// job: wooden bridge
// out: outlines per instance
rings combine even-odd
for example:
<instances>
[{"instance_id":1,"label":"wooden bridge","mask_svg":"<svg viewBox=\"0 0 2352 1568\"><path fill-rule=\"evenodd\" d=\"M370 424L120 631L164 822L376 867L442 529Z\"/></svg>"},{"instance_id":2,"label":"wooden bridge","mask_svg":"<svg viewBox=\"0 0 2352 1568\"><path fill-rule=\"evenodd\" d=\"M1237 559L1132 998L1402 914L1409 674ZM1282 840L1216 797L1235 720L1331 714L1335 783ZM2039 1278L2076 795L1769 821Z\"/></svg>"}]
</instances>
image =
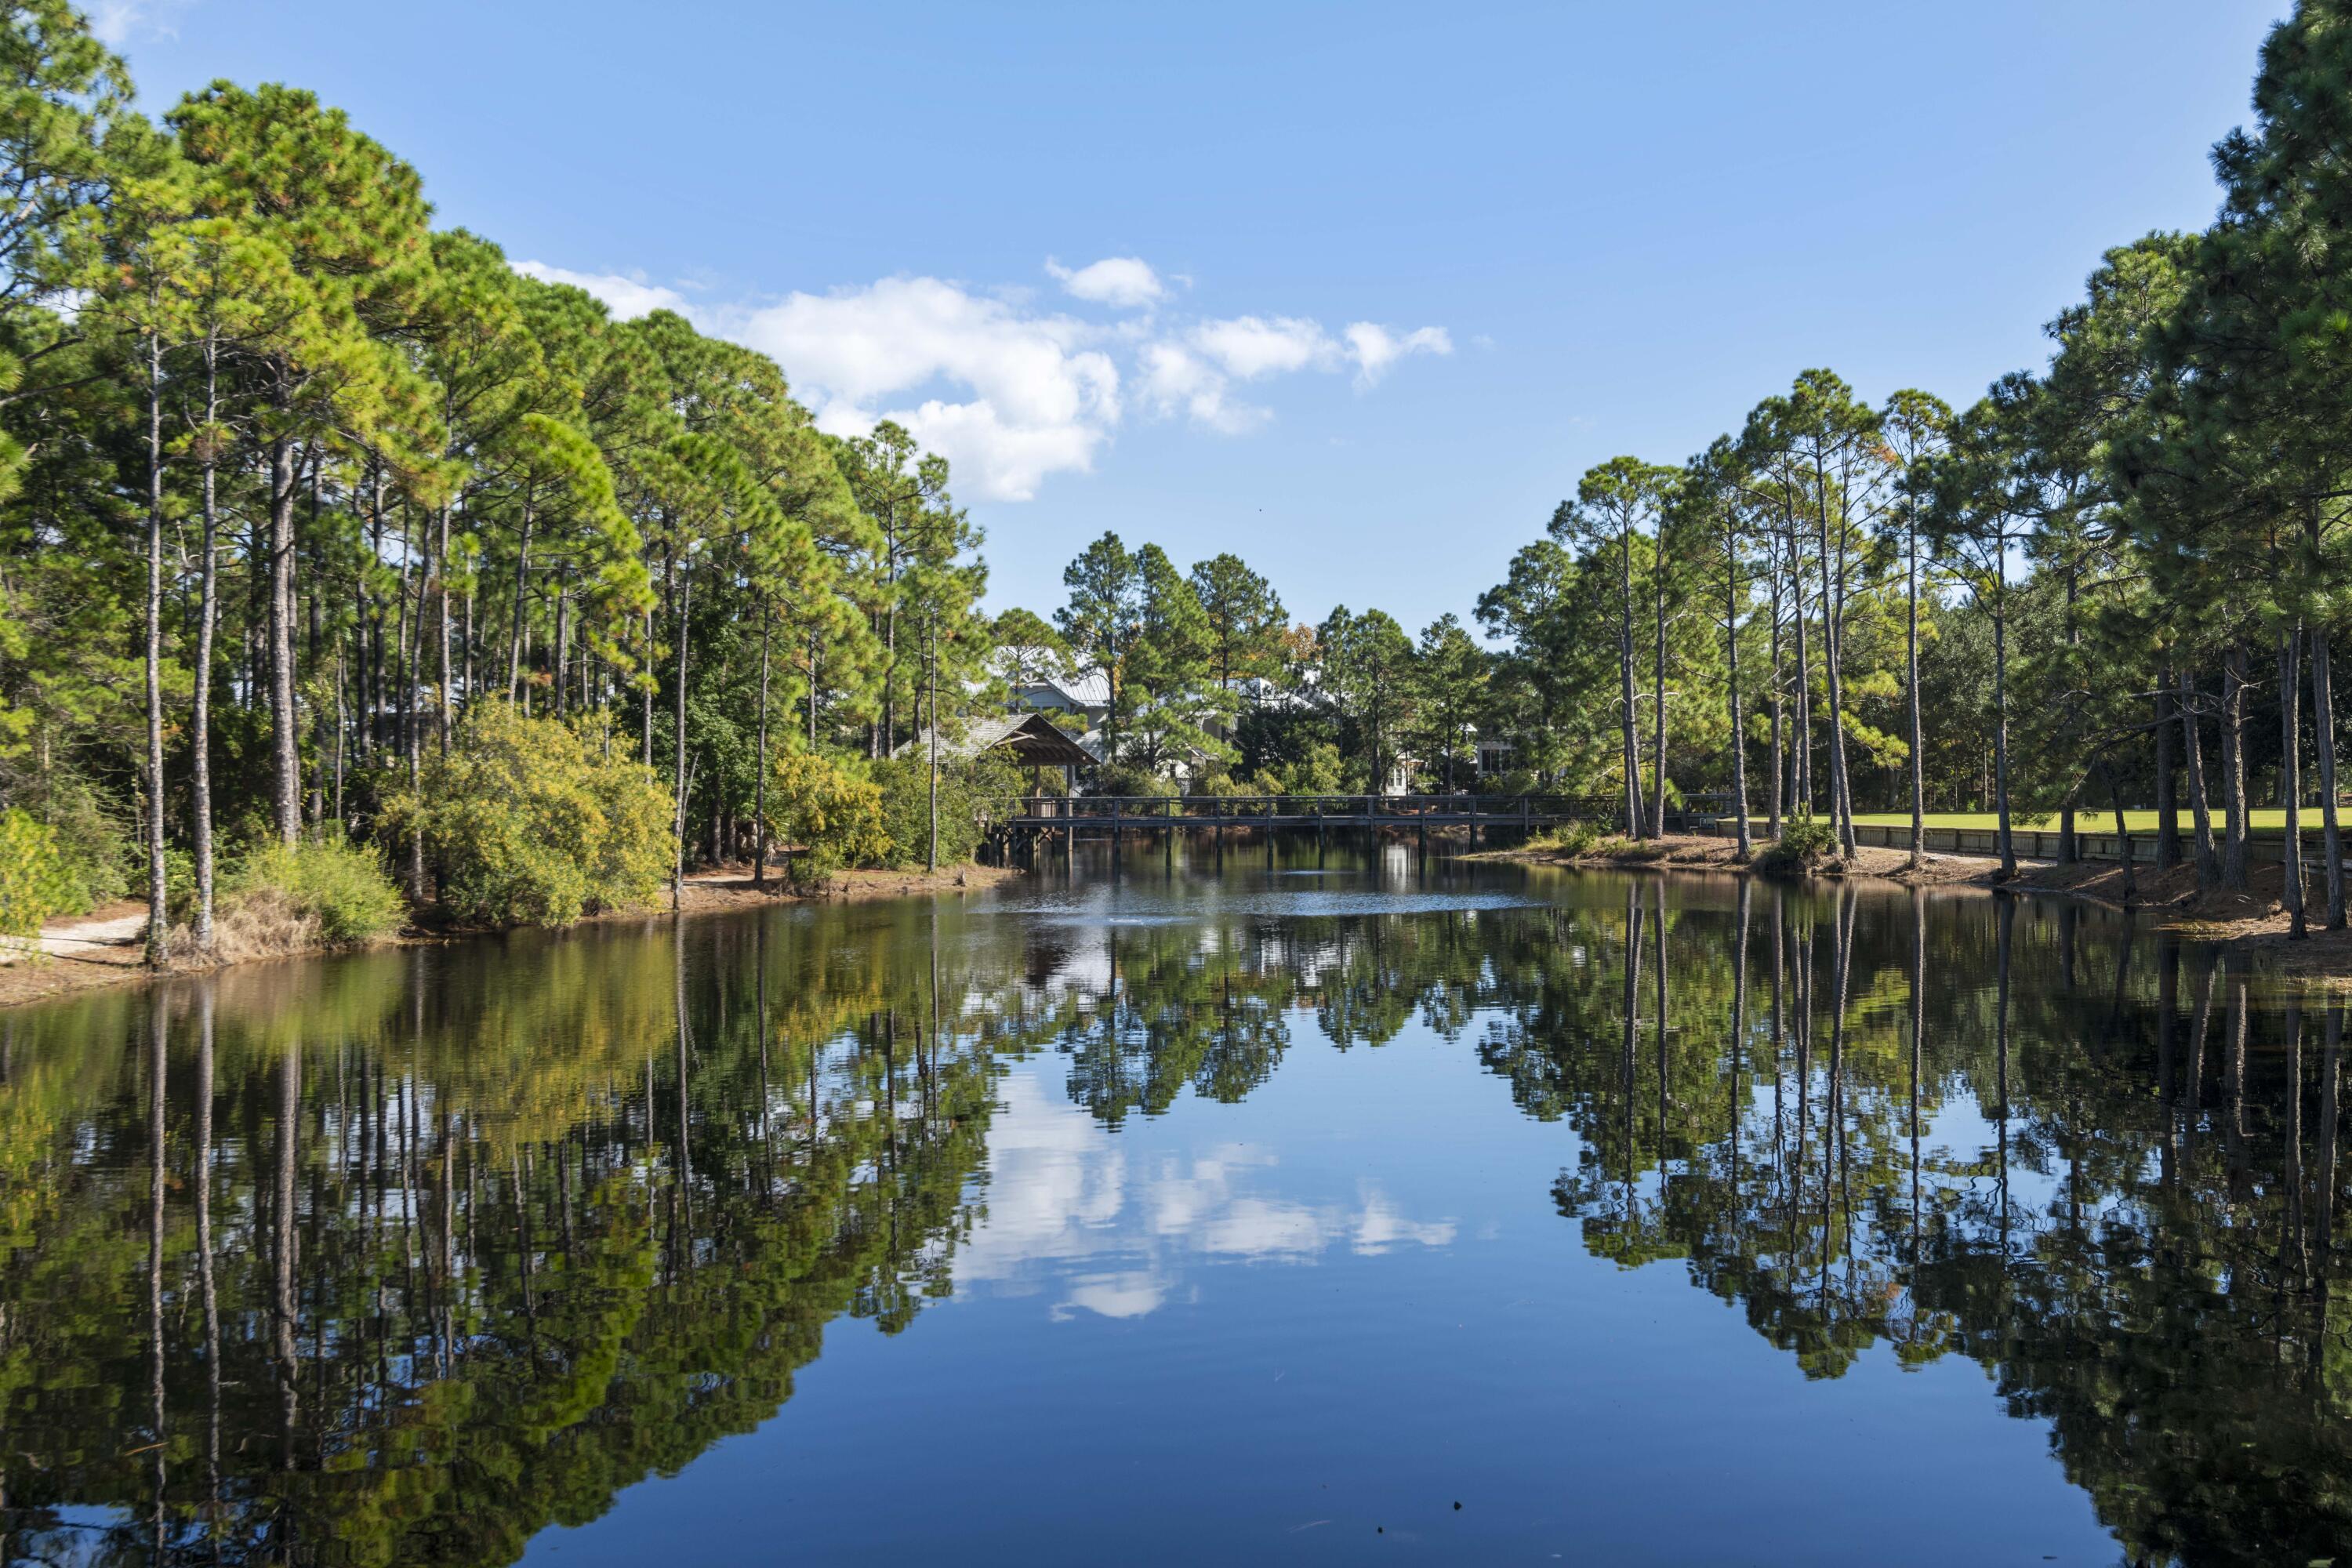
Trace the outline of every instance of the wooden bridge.
<instances>
[{"instance_id":1,"label":"wooden bridge","mask_svg":"<svg viewBox=\"0 0 2352 1568\"><path fill-rule=\"evenodd\" d=\"M1050 837L1066 847L1080 835L1118 842L1129 833L1173 837L1185 831L1314 831L1347 828L1414 834L1423 844L1432 830L1465 829L1475 846L1486 832L1500 828L1522 836L1570 822L1603 817L1608 808L1577 797L1540 795L1494 796L1457 794L1405 795L1155 796L1030 796L1003 826L1016 842L1031 844Z\"/></svg>"}]
</instances>

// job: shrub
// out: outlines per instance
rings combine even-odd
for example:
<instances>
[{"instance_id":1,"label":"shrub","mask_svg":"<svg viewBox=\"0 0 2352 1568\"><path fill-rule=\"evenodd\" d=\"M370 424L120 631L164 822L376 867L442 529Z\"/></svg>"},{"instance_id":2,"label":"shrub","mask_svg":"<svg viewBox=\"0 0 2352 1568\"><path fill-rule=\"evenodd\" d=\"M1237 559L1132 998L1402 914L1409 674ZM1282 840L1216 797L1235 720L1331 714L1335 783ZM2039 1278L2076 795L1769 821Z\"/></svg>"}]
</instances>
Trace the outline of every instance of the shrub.
<instances>
[{"instance_id":1,"label":"shrub","mask_svg":"<svg viewBox=\"0 0 2352 1568\"><path fill-rule=\"evenodd\" d=\"M1016 812L1026 785L1026 772L1003 752L983 752L975 757L940 763L939 797L940 830L939 857L941 866L973 861L992 826ZM888 845L872 862L900 868L923 864L928 857L929 838L929 760L916 754L877 763L872 775L881 793L883 830Z\"/></svg>"},{"instance_id":2,"label":"shrub","mask_svg":"<svg viewBox=\"0 0 2352 1568\"><path fill-rule=\"evenodd\" d=\"M1570 823L1555 830L1549 837L1550 847L1570 857L1580 857L1591 853L1601 841L1602 835L1598 826L1591 822L1580 821Z\"/></svg>"},{"instance_id":3,"label":"shrub","mask_svg":"<svg viewBox=\"0 0 2352 1568\"><path fill-rule=\"evenodd\" d=\"M1781 837L1756 857L1756 869L1768 875L1796 876L1810 870L1822 859L1836 858L1841 848L1833 826L1807 815L1800 815L1786 821Z\"/></svg>"},{"instance_id":4,"label":"shrub","mask_svg":"<svg viewBox=\"0 0 2352 1568\"><path fill-rule=\"evenodd\" d=\"M891 838L885 826L884 790L860 769L815 753L787 750L772 763L768 796L768 825L771 835L793 851L788 871L793 882L803 887L819 886L844 865L880 863L891 851Z\"/></svg>"},{"instance_id":5,"label":"shrub","mask_svg":"<svg viewBox=\"0 0 2352 1568\"><path fill-rule=\"evenodd\" d=\"M1310 742L1296 760L1272 762L1261 769L1251 783L1250 793L1276 795L1325 795L1343 794L1344 772L1338 746L1327 742Z\"/></svg>"},{"instance_id":6,"label":"shrub","mask_svg":"<svg viewBox=\"0 0 2352 1568\"><path fill-rule=\"evenodd\" d=\"M30 939L37 936L44 923L55 916L88 908L55 829L20 809L0 810L0 937Z\"/></svg>"},{"instance_id":7,"label":"shrub","mask_svg":"<svg viewBox=\"0 0 2352 1568\"><path fill-rule=\"evenodd\" d=\"M135 884L144 893L144 840L130 816L76 772L60 767L10 780L13 809L46 832L47 847L43 871L53 904L47 918L87 912L98 905L125 897Z\"/></svg>"},{"instance_id":8,"label":"shrub","mask_svg":"<svg viewBox=\"0 0 2352 1568\"><path fill-rule=\"evenodd\" d=\"M363 943L398 930L407 916L407 904L373 849L331 837L302 842L290 848L272 841L230 867L219 893L224 919L247 927L288 921L302 926L308 940L294 938L258 943L278 952L313 946L345 946Z\"/></svg>"},{"instance_id":9,"label":"shrub","mask_svg":"<svg viewBox=\"0 0 2352 1568\"><path fill-rule=\"evenodd\" d=\"M387 802L384 817L393 836L420 831L438 876L441 906L459 921L489 925L566 924L589 913L645 904L657 894L672 861L672 797L651 769L635 762L604 758L574 730L558 720L528 718L506 703L484 702L468 710L447 755L428 761L415 792L402 792Z\"/></svg>"},{"instance_id":10,"label":"shrub","mask_svg":"<svg viewBox=\"0 0 2352 1568\"><path fill-rule=\"evenodd\" d=\"M1091 793L1105 796L1174 798L1182 793L1175 782L1155 771L1122 762L1117 767L1097 769Z\"/></svg>"}]
</instances>

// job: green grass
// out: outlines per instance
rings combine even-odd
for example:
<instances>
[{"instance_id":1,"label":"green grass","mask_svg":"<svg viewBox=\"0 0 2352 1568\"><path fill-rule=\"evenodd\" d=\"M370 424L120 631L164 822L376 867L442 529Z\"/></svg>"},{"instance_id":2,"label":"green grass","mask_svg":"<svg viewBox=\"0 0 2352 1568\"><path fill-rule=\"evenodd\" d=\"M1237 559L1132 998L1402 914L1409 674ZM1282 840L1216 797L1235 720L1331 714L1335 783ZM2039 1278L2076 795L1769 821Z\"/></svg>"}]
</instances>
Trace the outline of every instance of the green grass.
<instances>
[{"instance_id":1,"label":"green grass","mask_svg":"<svg viewBox=\"0 0 2352 1568\"><path fill-rule=\"evenodd\" d=\"M1991 831L1998 827L1998 816L1992 813L1928 813L1924 821L1931 827ZM2088 833L2113 832L2113 812L2077 809L2077 831ZM2279 808L2263 808L2250 812L2250 826L2254 833L2284 831L2284 813ZM1857 814L1856 824L1907 828L1910 819L1908 813ZM2152 809L2126 810L2127 828L2136 833L2153 832L2158 825L2158 813ZM2056 814L2035 817L2020 815L2012 820L2015 828L2055 831L2060 825ZM2304 807L2301 823L2306 830L2317 827L2320 817L2316 805ZM2192 830L2193 821L2186 810L2175 813L2180 831L2185 835ZM2213 826L2218 834L2226 824L2226 815L2218 809L2213 814Z\"/></svg>"}]
</instances>

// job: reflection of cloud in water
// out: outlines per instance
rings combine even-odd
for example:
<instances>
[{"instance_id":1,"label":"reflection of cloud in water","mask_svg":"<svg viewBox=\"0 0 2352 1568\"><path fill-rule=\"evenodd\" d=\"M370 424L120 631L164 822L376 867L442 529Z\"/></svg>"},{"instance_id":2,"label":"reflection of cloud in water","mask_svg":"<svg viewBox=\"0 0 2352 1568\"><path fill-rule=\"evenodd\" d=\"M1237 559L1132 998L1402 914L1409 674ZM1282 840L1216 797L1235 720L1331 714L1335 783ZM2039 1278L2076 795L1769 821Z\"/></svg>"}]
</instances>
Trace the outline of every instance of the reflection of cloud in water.
<instances>
[{"instance_id":1,"label":"reflection of cloud in water","mask_svg":"<svg viewBox=\"0 0 2352 1568\"><path fill-rule=\"evenodd\" d=\"M1004 1295L1053 1294L1057 1316L1078 1308L1114 1319L1145 1315L1178 1295L1188 1263L1311 1263L1337 1245L1370 1257L1405 1246L1446 1247L1456 1237L1454 1219L1412 1220L1374 1183L1360 1182L1354 1204L1302 1204L1269 1191L1278 1163L1270 1151L1240 1144L1218 1144L1189 1157L1167 1153L1139 1171L1118 1138L1079 1110L1057 1099L1031 1071L1016 1071L1002 1084L1002 1104L991 1131L986 1218L958 1258L959 1286L989 1284Z\"/></svg>"}]
</instances>

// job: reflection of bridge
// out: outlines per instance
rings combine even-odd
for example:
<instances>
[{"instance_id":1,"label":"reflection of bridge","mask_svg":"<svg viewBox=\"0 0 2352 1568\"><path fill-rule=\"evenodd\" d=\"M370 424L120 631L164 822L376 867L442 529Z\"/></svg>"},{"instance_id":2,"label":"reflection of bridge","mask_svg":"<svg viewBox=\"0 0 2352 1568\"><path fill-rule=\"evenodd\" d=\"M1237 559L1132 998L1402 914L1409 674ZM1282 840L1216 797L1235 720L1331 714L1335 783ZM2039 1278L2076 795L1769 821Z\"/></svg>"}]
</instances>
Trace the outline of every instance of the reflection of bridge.
<instances>
[{"instance_id":1,"label":"reflection of bridge","mask_svg":"<svg viewBox=\"0 0 2352 1568\"><path fill-rule=\"evenodd\" d=\"M1492 796L1459 794L1411 795L1151 796L1030 796L1004 825L1018 842L1056 837L1066 847L1081 833L1118 840L1129 832L1165 835L1170 844L1180 831L1311 830L1318 835L1335 827L1413 833L1424 845L1432 830L1465 829L1474 847L1483 833L1500 827L1520 836L1572 821L1603 819L1608 808L1577 797L1542 795Z\"/></svg>"}]
</instances>

